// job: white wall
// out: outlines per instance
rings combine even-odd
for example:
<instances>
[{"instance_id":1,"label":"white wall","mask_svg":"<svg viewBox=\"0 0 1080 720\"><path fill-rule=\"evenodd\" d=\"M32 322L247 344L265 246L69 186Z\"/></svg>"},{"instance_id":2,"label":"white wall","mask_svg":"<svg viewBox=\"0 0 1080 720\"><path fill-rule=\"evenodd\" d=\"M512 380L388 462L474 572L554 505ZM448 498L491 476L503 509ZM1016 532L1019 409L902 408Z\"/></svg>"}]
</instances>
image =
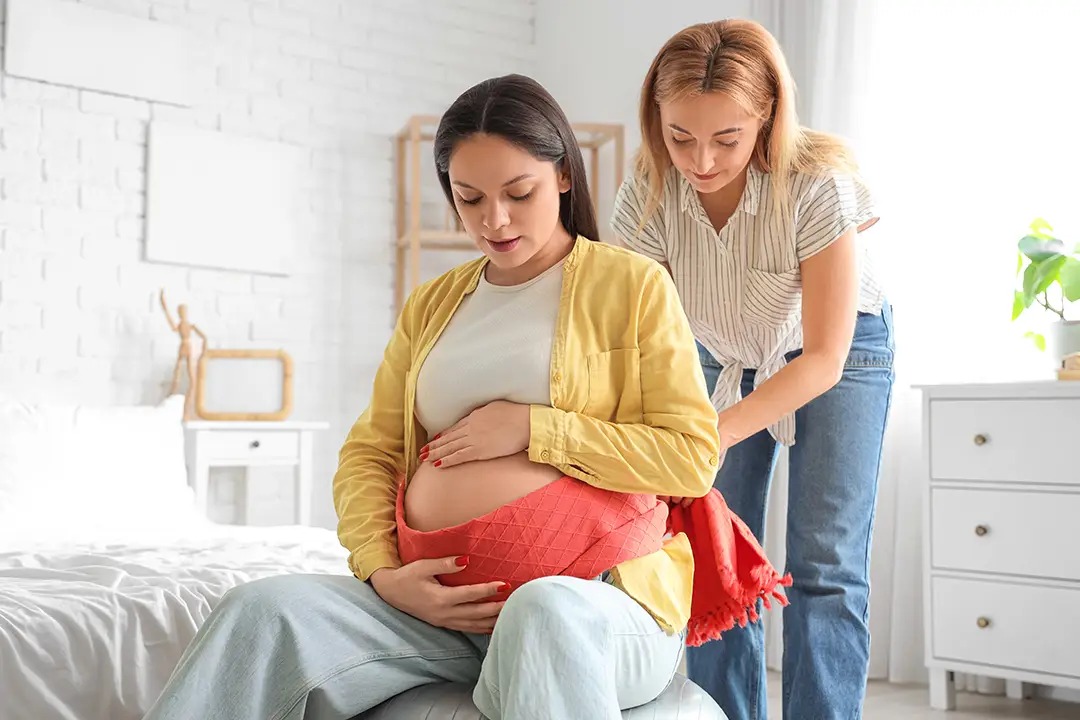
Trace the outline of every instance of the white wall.
<instances>
[{"instance_id":1,"label":"white wall","mask_svg":"<svg viewBox=\"0 0 1080 720\"><path fill-rule=\"evenodd\" d=\"M733 17L750 17L752 0L683 0L660 5L649 0L592 0L584 3L571 0L545 0L536 7L536 48L538 63L536 78L552 93L572 120L614 122L625 123L628 154L638 146L637 105L644 76L653 58L665 41L687 25Z\"/></svg>"},{"instance_id":2,"label":"white wall","mask_svg":"<svg viewBox=\"0 0 1080 720\"><path fill-rule=\"evenodd\" d=\"M604 122L623 123L625 130L625 167L630 168L639 144L638 103L644 77L656 53L671 36L688 25L732 17L751 17L755 0L682 0L660 4L652 0L591 0L584 2L569 0L544 0L537 4L535 21L537 65L534 77L547 88L574 122ZM607 236L612 205L616 188L608 175L602 172L598 190L599 204L598 222L602 236ZM612 147L601 152L601 168L611 167L613 160Z\"/></svg>"},{"instance_id":3,"label":"white wall","mask_svg":"<svg viewBox=\"0 0 1080 720\"><path fill-rule=\"evenodd\" d=\"M215 347L284 347L296 360L296 419L328 419L332 430L317 440L315 519L333 526L329 487L341 439L367 400L371 379L391 326L392 136L410 114L438 112L470 84L491 75L533 69L533 0L450 0L432 4L418 0L85 0L86 4L189 28L199 37L215 81L207 95L190 110L2 76L0 103L0 397L114 404L159 401L167 386L177 346L156 303L157 288L165 286L171 303L188 302L192 320L206 331ZM306 150L311 171L296 273L287 278L154 265L142 261L147 121L157 118L298 144ZM273 522L291 517L288 487L279 481L257 487L263 507L252 522ZM231 483L220 482L214 517L233 516Z\"/></svg>"}]
</instances>

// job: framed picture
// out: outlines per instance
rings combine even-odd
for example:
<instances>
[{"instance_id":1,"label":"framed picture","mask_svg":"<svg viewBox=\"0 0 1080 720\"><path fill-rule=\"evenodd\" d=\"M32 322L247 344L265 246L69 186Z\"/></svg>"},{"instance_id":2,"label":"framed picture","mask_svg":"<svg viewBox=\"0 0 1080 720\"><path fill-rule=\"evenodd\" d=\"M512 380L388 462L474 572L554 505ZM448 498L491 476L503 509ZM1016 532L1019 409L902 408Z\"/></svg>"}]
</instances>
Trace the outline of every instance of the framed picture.
<instances>
[{"instance_id":1,"label":"framed picture","mask_svg":"<svg viewBox=\"0 0 1080 720\"><path fill-rule=\"evenodd\" d=\"M307 155L298 147L290 144L156 121L149 126L147 153L147 201L145 257L148 261L283 276L294 273L295 238L300 234L297 218L301 217L300 198L306 197L303 183Z\"/></svg>"},{"instance_id":2,"label":"framed picture","mask_svg":"<svg viewBox=\"0 0 1080 720\"><path fill-rule=\"evenodd\" d=\"M195 412L200 418L212 421L282 421L291 414L293 399L293 361L284 350L258 349L205 349L199 360L196 382Z\"/></svg>"}]
</instances>

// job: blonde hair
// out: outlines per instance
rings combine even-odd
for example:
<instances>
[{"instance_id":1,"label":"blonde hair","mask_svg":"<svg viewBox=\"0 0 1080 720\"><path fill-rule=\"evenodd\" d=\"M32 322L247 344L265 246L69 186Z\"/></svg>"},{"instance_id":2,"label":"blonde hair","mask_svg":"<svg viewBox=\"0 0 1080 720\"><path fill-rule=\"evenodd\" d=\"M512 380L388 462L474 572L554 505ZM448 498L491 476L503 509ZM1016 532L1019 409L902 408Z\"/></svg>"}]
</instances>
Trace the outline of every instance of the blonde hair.
<instances>
[{"instance_id":1,"label":"blonde hair","mask_svg":"<svg viewBox=\"0 0 1080 720\"><path fill-rule=\"evenodd\" d=\"M687 27L668 40L651 64L642 89L639 108L642 143L636 156L635 167L637 178L646 183L647 197L642 224L657 210L662 196L664 177L672 165L664 140L658 104L682 100L711 92L723 92L763 123L750 160L758 170L771 174L773 200L783 212L790 207L789 178L793 172L818 172L829 168L856 174L857 167L850 149L839 137L802 127L798 121L795 106L795 86L782 51L774 37L762 26L749 20L729 19Z\"/></svg>"}]
</instances>

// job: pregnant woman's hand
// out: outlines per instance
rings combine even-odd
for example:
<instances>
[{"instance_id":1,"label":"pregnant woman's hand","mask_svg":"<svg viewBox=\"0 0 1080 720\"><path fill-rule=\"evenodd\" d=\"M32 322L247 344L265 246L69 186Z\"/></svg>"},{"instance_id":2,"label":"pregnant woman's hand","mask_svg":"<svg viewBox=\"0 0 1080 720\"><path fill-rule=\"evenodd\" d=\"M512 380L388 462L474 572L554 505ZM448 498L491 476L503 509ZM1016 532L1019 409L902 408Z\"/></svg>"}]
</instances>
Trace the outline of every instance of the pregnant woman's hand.
<instances>
[{"instance_id":1,"label":"pregnant woman's hand","mask_svg":"<svg viewBox=\"0 0 1080 720\"><path fill-rule=\"evenodd\" d=\"M421 450L421 461L433 463L435 467L447 467L469 462L513 455L527 449L530 437L530 406L504 401L496 401L476 409L452 427L440 434Z\"/></svg>"},{"instance_id":2,"label":"pregnant woman's hand","mask_svg":"<svg viewBox=\"0 0 1080 720\"><path fill-rule=\"evenodd\" d=\"M443 586L435 576L459 572L467 565L467 558L449 558L418 560L396 569L382 568L371 575L370 580L375 590L382 599L395 608L435 626L457 631L478 634L491 633L504 602L476 602L491 597L504 590L504 583L499 582L451 587Z\"/></svg>"}]
</instances>

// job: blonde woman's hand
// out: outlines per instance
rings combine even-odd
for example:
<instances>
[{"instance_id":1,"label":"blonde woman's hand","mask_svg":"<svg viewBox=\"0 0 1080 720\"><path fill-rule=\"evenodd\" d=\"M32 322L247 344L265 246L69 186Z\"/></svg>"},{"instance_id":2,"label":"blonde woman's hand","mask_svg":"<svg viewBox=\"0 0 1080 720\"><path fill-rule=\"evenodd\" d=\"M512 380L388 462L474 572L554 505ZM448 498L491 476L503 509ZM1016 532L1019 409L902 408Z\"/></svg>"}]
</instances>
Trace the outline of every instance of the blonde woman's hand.
<instances>
[{"instance_id":1,"label":"blonde woman's hand","mask_svg":"<svg viewBox=\"0 0 1080 720\"><path fill-rule=\"evenodd\" d=\"M690 505L696 498L686 498L671 496L657 496L657 499L670 505L678 505L684 507L689 507Z\"/></svg>"},{"instance_id":2,"label":"blonde woman's hand","mask_svg":"<svg viewBox=\"0 0 1080 720\"><path fill-rule=\"evenodd\" d=\"M436 467L448 467L470 462L514 455L528 448L530 437L530 406L504 401L496 401L476 409L452 427L436 436L428 445L421 449L421 462L430 462Z\"/></svg>"}]
</instances>

